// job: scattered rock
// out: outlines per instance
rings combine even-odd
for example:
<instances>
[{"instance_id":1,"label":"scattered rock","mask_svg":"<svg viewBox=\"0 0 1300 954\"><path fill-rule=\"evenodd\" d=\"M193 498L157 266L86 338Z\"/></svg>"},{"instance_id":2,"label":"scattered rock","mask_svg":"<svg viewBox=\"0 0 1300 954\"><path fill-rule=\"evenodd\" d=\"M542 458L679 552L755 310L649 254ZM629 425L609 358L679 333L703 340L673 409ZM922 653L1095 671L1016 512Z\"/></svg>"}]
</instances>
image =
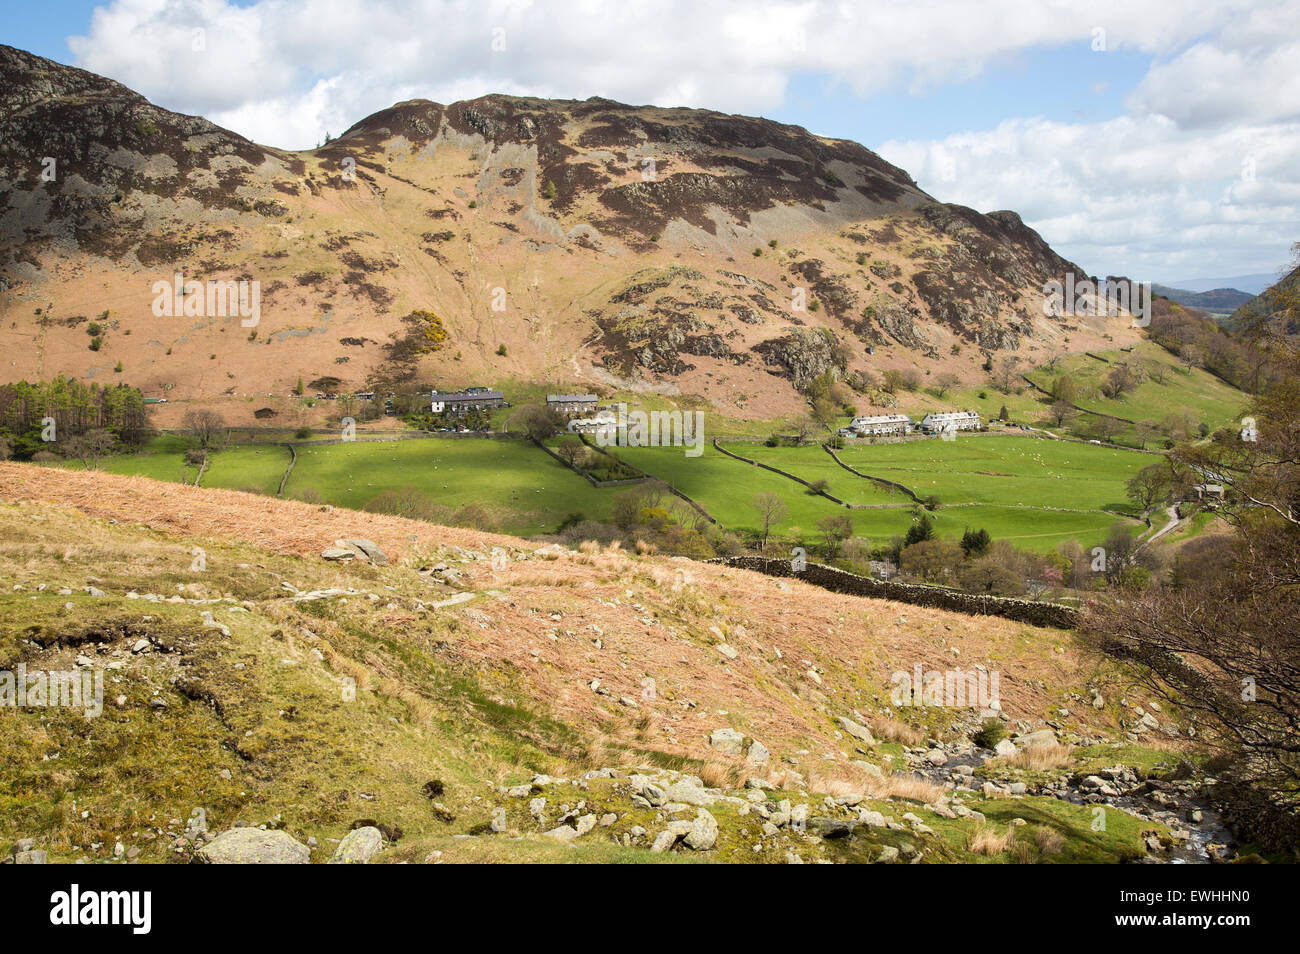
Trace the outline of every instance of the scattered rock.
<instances>
[{"instance_id":1,"label":"scattered rock","mask_svg":"<svg viewBox=\"0 0 1300 954\"><path fill-rule=\"evenodd\" d=\"M743 734L734 729L728 728L713 730L709 738L709 744L723 754L738 756L742 754L744 750L743 746L744 738Z\"/></svg>"},{"instance_id":2,"label":"scattered rock","mask_svg":"<svg viewBox=\"0 0 1300 954\"><path fill-rule=\"evenodd\" d=\"M198 860L214 864L307 864L310 857L310 849L292 838L287 832L277 830L267 831L256 828L235 828L219 834L211 843L201 848L197 854Z\"/></svg>"},{"instance_id":3,"label":"scattered rock","mask_svg":"<svg viewBox=\"0 0 1300 954\"><path fill-rule=\"evenodd\" d=\"M367 826L348 832L340 842L328 863L333 864L368 864L372 858L383 849L383 835L377 827Z\"/></svg>"},{"instance_id":4,"label":"scattered rock","mask_svg":"<svg viewBox=\"0 0 1300 954\"><path fill-rule=\"evenodd\" d=\"M711 850L716 843L718 832L718 825L714 817L704 808L698 810L697 816L690 829L685 835L683 840L691 848L698 851L704 851Z\"/></svg>"}]
</instances>

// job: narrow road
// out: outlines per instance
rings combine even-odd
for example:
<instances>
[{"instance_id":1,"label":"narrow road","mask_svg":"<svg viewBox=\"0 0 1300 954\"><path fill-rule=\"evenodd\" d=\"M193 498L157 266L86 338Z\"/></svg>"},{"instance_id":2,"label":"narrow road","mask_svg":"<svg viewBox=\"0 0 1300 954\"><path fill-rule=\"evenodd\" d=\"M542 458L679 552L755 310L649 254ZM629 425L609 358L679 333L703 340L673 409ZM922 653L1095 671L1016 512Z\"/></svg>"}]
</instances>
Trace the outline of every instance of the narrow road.
<instances>
[{"instance_id":1,"label":"narrow road","mask_svg":"<svg viewBox=\"0 0 1300 954\"><path fill-rule=\"evenodd\" d=\"M1138 550L1143 549L1151 544L1177 527L1180 522L1176 507L1170 506L1165 509L1166 514L1169 518L1169 522L1143 543L1139 545Z\"/></svg>"}]
</instances>

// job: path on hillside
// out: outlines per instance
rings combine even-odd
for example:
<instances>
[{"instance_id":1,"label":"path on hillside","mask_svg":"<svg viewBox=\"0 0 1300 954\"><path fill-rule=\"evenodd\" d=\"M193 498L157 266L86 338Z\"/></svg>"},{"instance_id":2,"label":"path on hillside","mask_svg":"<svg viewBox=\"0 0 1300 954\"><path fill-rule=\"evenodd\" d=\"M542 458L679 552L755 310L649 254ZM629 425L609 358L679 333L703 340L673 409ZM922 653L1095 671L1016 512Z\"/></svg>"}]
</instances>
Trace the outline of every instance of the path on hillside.
<instances>
[{"instance_id":1,"label":"path on hillside","mask_svg":"<svg viewBox=\"0 0 1300 954\"><path fill-rule=\"evenodd\" d=\"M1165 512L1169 519L1168 523L1140 545L1137 549L1142 550L1177 527L1181 522L1177 512L1177 508L1173 505L1166 507Z\"/></svg>"}]
</instances>

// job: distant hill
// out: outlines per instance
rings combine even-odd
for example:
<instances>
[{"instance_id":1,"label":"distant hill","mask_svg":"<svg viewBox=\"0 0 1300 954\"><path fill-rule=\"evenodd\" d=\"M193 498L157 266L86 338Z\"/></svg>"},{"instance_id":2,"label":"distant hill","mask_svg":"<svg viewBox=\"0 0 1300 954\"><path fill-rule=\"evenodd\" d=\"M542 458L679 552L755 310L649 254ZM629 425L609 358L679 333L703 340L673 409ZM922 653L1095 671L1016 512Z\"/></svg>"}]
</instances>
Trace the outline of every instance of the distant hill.
<instances>
[{"instance_id":1,"label":"distant hill","mask_svg":"<svg viewBox=\"0 0 1300 954\"><path fill-rule=\"evenodd\" d=\"M1216 288L1208 291L1198 292L1176 287L1154 284L1153 289L1154 293L1164 296L1186 307L1195 308L1212 315L1227 315L1254 297L1253 294L1233 288Z\"/></svg>"},{"instance_id":2,"label":"distant hill","mask_svg":"<svg viewBox=\"0 0 1300 954\"><path fill-rule=\"evenodd\" d=\"M1278 280L1278 272L1269 272L1217 278L1194 278L1169 281L1167 286L1195 293L1212 291L1218 289L1237 289L1253 295L1258 294Z\"/></svg>"}]
</instances>

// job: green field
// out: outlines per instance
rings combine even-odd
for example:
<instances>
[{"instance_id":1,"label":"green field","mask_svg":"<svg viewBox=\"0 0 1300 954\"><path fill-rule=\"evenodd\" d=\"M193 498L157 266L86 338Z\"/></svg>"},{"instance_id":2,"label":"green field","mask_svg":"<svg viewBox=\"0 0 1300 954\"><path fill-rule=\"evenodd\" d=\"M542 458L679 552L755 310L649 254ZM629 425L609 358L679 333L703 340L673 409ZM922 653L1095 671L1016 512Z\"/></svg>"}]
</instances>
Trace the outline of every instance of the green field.
<instances>
[{"instance_id":1,"label":"green field","mask_svg":"<svg viewBox=\"0 0 1300 954\"><path fill-rule=\"evenodd\" d=\"M864 473L900 483L924 498L937 496L942 506L930 515L940 536L956 539L970 526L1030 550L1046 550L1072 538L1087 546L1100 542L1121 517L1104 511L1134 513L1123 484L1155 457L1117 448L1007 434L984 434L886 444L859 444L839 451L844 462ZM448 522L485 524L523 536L552 532L572 512L593 520L607 520L619 488L596 488L530 444L515 440L431 439L297 446L298 460L285 488L285 497L306 496L344 507L363 508L381 494L413 487ZM783 499L789 514L773 528L776 539L807 543L818 539L818 523L831 515L848 515L857 535L878 542L903 534L916 518L912 499L841 468L820 446L782 447L735 443L727 449L813 481L826 480L830 492L854 505L847 509L782 475L735 460L708 446L699 458L686 457L681 447L618 449L621 457L697 501L727 529L752 533L760 528L754 496L769 491ZM277 445L240 445L213 452L202 485L275 494L289 459L287 449ZM142 453L111 458L105 469L173 481L194 480L195 469L183 465L186 437L157 437ZM480 513L456 514L466 507L482 508Z\"/></svg>"},{"instance_id":2,"label":"green field","mask_svg":"<svg viewBox=\"0 0 1300 954\"><path fill-rule=\"evenodd\" d=\"M1032 550L1046 550L1073 538L1086 545L1100 542L1122 517L1105 510L1133 513L1123 485L1134 472L1155 460L1151 456L1114 448L1009 435L968 435L953 441L932 440L861 446L840 451L842 460L861 471L906 485L923 497L938 495L943 507L930 515L940 536L958 538L967 527L986 529L993 536ZM700 458L686 458L680 448L630 448L619 451L624 458L694 498L728 529L756 530L760 524L753 498L761 492L774 492L786 503L790 515L774 529L781 539L815 538L818 522L830 515L848 514L857 534L877 541L904 533L914 519L912 501L841 468L818 446L768 448L762 445L734 444L729 451L779 467L808 481L827 480L830 492L863 509L846 509L781 475L734 460L709 447Z\"/></svg>"},{"instance_id":3,"label":"green field","mask_svg":"<svg viewBox=\"0 0 1300 954\"><path fill-rule=\"evenodd\" d=\"M484 508L502 531L523 535L551 532L569 513L580 512L590 519L607 519L617 488L596 488L534 446L520 441L473 439L418 439L389 442L361 442L299 447L297 463L285 489L286 497L313 490L329 503L359 509L383 492L414 486L436 505L457 509L473 505Z\"/></svg>"}]
</instances>

